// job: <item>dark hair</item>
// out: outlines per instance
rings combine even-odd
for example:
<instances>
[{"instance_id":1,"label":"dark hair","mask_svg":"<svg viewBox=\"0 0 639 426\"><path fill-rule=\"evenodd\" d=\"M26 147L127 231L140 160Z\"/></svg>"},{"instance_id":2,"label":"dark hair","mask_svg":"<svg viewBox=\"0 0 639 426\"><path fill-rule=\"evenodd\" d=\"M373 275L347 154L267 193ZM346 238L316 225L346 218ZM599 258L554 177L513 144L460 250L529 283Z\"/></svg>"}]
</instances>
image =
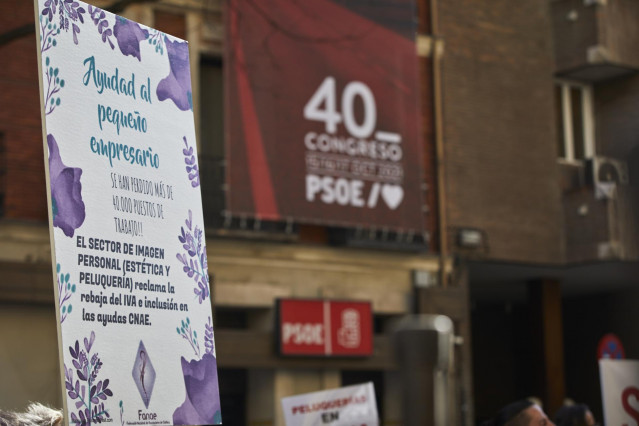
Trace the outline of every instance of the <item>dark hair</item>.
<instances>
[{"instance_id":1,"label":"dark hair","mask_svg":"<svg viewBox=\"0 0 639 426\"><path fill-rule=\"evenodd\" d=\"M557 426L586 426L586 414L589 410L588 406L584 404L580 404L576 405L565 405L561 407L558 411L555 416L555 422Z\"/></svg>"},{"instance_id":2,"label":"dark hair","mask_svg":"<svg viewBox=\"0 0 639 426\"><path fill-rule=\"evenodd\" d=\"M523 412L528 408L534 405L534 403L526 398L509 404L502 408L492 420L482 423L482 426L515 426L524 425L527 417Z\"/></svg>"}]
</instances>

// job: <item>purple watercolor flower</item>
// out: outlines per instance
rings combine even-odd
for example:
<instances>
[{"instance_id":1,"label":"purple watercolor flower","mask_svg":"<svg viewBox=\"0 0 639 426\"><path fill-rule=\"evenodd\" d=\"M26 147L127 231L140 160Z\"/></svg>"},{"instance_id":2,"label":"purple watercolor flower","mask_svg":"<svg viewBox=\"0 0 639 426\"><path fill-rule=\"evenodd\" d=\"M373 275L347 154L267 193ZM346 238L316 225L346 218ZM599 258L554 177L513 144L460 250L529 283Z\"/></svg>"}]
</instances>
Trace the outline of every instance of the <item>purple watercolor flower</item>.
<instances>
[{"instance_id":1,"label":"purple watercolor flower","mask_svg":"<svg viewBox=\"0 0 639 426\"><path fill-rule=\"evenodd\" d=\"M185 401L181 406L177 408L173 414L173 423L176 425L206 425L221 424L221 417L216 359L212 354L205 354L201 360L194 360L187 362L182 356L181 361L186 389L186 397Z\"/></svg>"},{"instance_id":2,"label":"purple watercolor flower","mask_svg":"<svg viewBox=\"0 0 639 426\"><path fill-rule=\"evenodd\" d=\"M104 43L108 43L112 49L116 49L111 39L113 32L109 25L108 18L106 14L102 9L89 5L88 10L90 17L93 21Z\"/></svg>"},{"instance_id":3,"label":"purple watercolor flower","mask_svg":"<svg viewBox=\"0 0 639 426\"><path fill-rule=\"evenodd\" d=\"M159 100L163 101L170 98L180 110L185 111L192 109L192 95L190 77L189 59L187 42L171 41L165 36L165 41L167 53L169 58L170 72L168 76L159 82L156 92Z\"/></svg>"},{"instance_id":4,"label":"purple watercolor flower","mask_svg":"<svg viewBox=\"0 0 639 426\"><path fill-rule=\"evenodd\" d=\"M210 354L212 355L214 351L214 340L213 327L211 319L211 317L208 318L208 323L205 324L205 348L206 348L205 352L206 354Z\"/></svg>"},{"instance_id":5,"label":"purple watercolor flower","mask_svg":"<svg viewBox=\"0 0 639 426\"><path fill-rule=\"evenodd\" d=\"M186 148L183 149L183 153L185 157L186 170L188 174L188 177L191 182L191 186L195 188L199 186L200 184L199 170L193 148L189 146L185 135L183 139Z\"/></svg>"},{"instance_id":6,"label":"purple watercolor flower","mask_svg":"<svg viewBox=\"0 0 639 426\"><path fill-rule=\"evenodd\" d=\"M193 230L192 211L189 209L189 218L184 221L189 232L185 231L184 227L181 227L181 235L178 235L178 239L182 245L182 248L187 251L188 255L179 253L175 256L183 265L183 270L189 278L193 278L196 285L194 292L197 297L200 304L210 296L209 285L208 267L206 255L206 248L203 244L204 237L202 229L196 225Z\"/></svg>"},{"instance_id":7,"label":"purple watercolor flower","mask_svg":"<svg viewBox=\"0 0 639 426\"><path fill-rule=\"evenodd\" d=\"M80 347L80 343L77 339L74 345L68 347L78 379L74 381L73 368L64 365L65 375L65 387L69 398L75 401L75 408L79 412L71 412L71 422L77 426L91 426L92 424L105 422L110 416L109 411L105 408L104 401L113 396L112 390L108 388L110 382L109 379L97 381L97 377L103 364L97 353L92 354L90 363L89 358L91 347L95 338L93 330L90 341L84 338L84 350Z\"/></svg>"},{"instance_id":8,"label":"purple watercolor flower","mask_svg":"<svg viewBox=\"0 0 639 426\"><path fill-rule=\"evenodd\" d=\"M47 140L49 151L49 168L52 200L53 216L53 223L55 227L59 227L67 237L72 237L75 230L83 224L85 217L85 206L81 195L82 186L80 181L82 173L82 169L65 166L62 161L57 143L53 135L49 134Z\"/></svg>"},{"instance_id":9,"label":"purple watercolor flower","mask_svg":"<svg viewBox=\"0 0 639 426\"><path fill-rule=\"evenodd\" d=\"M41 15L44 19L48 18L48 23L52 23L54 14L59 13L59 29L64 30L68 32L69 26L69 19L71 19L73 34L73 40L76 45L78 44L77 34L80 34L80 29L75 22L79 22L84 24L84 19L83 15L86 11L77 1L67 0L47 0L44 4L44 8ZM55 37L60 30L56 30L55 35L51 32L46 34L47 38L42 40L42 47L44 51L51 47L56 45L56 42L48 37L49 36Z\"/></svg>"},{"instance_id":10,"label":"purple watercolor flower","mask_svg":"<svg viewBox=\"0 0 639 426\"><path fill-rule=\"evenodd\" d=\"M117 16L116 18L116 22L113 28L113 33L117 40L118 45L122 54L126 56L128 55L136 57L141 62L140 41L145 40L149 37L149 32L143 29L136 23L127 19Z\"/></svg>"}]
</instances>

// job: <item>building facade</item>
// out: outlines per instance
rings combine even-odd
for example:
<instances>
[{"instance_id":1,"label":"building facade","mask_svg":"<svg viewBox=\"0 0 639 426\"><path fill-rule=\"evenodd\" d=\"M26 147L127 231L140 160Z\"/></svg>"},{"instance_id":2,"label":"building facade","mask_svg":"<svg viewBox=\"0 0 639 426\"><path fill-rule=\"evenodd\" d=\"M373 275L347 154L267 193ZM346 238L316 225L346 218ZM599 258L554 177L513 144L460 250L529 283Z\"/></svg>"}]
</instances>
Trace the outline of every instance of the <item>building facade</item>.
<instances>
[{"instance_id":1,"label":"building facade","mask_svg":"<svg viewBox=\"0 0 639 426\"><path fill-rule=\"evenodd\" d=\"M632 305L636 299L636 186L634 175L636 56L631 50L638 16L633 2L613 1L526 2L515 9L505 2L492 2L490 6L473 2L440 3L441 35L446 44L443 76L445 125L447 212L451 250L468 261L472 309L475 404L477 418L486 418L507 401L534 395L540 398L551 416L566 397L591 405L597 418L602 418L596 345L605 333L616 333L626 346L626 357L636 359Z\"/></svg>"},{"instance_id":2,"label":"building facade","mask_svg":"<svg viewBox=\"0 0 639 426\"><path fill-rule=\"evenodd\" d=\"M463 280L451 280L445 292L417 289L416 282L431 284L439 279L442 262L437 255L437 199L432 122L429 17L426 7L420 4L419 68L423 110L421 124L424 142L422 163L426 172L427 203L431 210L424 215L426 233L418 234L377 229L338 227L228 215L225 206L224 87L225 1L185 1L121 2L96 1L91 3L189 41L190 46L193 98L199 152L214 314L215 334L223 416L230 424L283 425L280 399L285 396L369 381L374 381L381 418L387 424L401 424L400 381L392 348L392 324L413 312L449 313L455 321L460 338L458 347L451 394L457 402L465 400L465 413L455 409L456 422L470 422L472 414L468 296ZM32 3L3 0L1 4L3 37L0 48L7 60L1 75L0 142L2 146L2 217L0 243L0 297L3 339L17 344L4 345L0 351L0 367L10 375L0 388L3 408L22 409L30 399L60 406L58 362L47 215L39 107L37 66ZM275 307L277 298L339 299L370 302L373 310L374 348L372 356L360 358L283 358L276 352Z\"/></svg>"},{"instance_id":3,"label":"building facade","mask_svg":"<svg viewBox=\"0 0 639 426\"><path fill-rule=\"evenodd\" d=\"M509 1L417 1L416 53L419 67L425 206L423 235L369 228L330 226L290 220L272 221L229 213L226 206L225 87L226 2L214 0L171 0L116 2L100 0L91 3L189 41L195 116L214 310L223 417L232 424L282 425L281 397L373 380L383 425L401 424L400 380L392 342L392 324L409 313L432 313L450 315L455 325L454 362L450 372L451 424L470 425L493 414L501 405L520 397L538 395L551 415L567 396L589 404L601 419L596 350L602 334L614 332L624 341L628 358L638 358L634 286L639 268L637 194L639 167L638 133L639 57L633 52L639 9L631 0L526 0L513 7ZM0 367L9 377L0 384L0 406L20 409L31 399L61 405L43 161L33 5L28 1L0 0L0 51L4 60L0 75L0 334L6 345L0 345ZM364 358L283 358L276 351L275 307L277 298L319 298L370 301L374 320L374 354Z\"/></svg>"}]
</instances>

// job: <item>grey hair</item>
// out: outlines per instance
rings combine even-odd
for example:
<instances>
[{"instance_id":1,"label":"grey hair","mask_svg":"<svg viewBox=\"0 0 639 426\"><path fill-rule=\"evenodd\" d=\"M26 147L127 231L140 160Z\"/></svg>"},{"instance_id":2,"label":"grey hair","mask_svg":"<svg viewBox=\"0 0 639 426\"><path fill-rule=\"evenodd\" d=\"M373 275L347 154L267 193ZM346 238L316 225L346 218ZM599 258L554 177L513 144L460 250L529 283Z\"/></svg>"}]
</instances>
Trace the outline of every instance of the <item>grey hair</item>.
<instances>
[{"instance_id":1,"label":"grey hair","mask_svg":"<svg viewBox=\"0 0 639 426\"><path fill-rule=\"evenodd\" d=\"M504 426L526 426L530 423L531 418L525 410L523 410L512 419L505 424Z\"/></svg>"},{"instance_id":2,"label":"grey hair","mask_svg":"<svg viewBox=\"0 0 639 426\"><path fill-rule=\"evenodd\" d=\"M19 413L1 410L0 411L0 426L61 426L63 422L63 415L62 411L57 410L50 408L38 403L31 403L25 413Z\"/></svg>"}]
</instances>

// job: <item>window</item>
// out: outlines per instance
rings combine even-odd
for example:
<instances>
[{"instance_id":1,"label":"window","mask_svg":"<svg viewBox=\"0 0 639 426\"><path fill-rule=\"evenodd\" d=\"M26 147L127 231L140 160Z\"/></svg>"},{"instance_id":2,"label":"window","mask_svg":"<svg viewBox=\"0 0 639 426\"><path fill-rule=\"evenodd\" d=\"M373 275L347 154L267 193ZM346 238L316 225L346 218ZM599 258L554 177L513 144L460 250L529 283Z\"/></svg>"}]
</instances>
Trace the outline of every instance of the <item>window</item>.
<instances>
[{"instance_id":1,"label":"window","mask_svg":"<svg viewBox=\"0 0 639 426\"><path fill-rule=\"evenodd\" d=\"M200 65L199 100L200 104L200 129L199 160L201 184L205 221L206 226L212 228L219 228L223 226L224 218L223 213L225 209L225 196L224 189L225 179L224 158L225 154L224 145L224 124L223 65L220 58L210 57L201 57Z\"/></svg>"},{"instance_id":2,"label":"window","mask_svg":"<svg viewBox=\"0 0 639 426\"><path fill-rule=\"evenodd\" d=\"M559 81L555 87L556 121L559 158L569 162L580 161L594 156L594 124L592 87L584 84L573 82Z\"/></svg>"},{"instance_id":3,"label":"window","mask_svg":"<svg viewBox=\"0 0 639 426\"><path fill-rule=\"evenodd\" d=\"M201 155L220 159L224 157L224 92L223 65L220 58L210 57L202 57L200 63L200 121L201 125L200 150Z\"/></svg>"}]
</instances>

